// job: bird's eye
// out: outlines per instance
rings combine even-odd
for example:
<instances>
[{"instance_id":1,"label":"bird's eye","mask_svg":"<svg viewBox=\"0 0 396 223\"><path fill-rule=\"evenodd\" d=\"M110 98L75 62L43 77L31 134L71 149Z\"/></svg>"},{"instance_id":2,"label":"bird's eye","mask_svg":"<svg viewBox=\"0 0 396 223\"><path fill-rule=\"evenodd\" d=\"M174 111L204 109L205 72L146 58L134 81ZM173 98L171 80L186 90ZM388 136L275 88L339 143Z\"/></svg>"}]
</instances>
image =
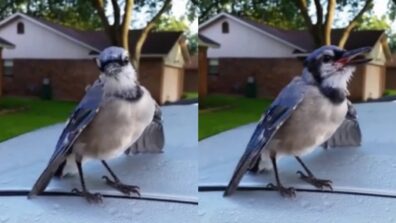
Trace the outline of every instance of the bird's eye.
<instances>
[{"instance_id":1,"label":"bird's eye","mask_svg":"<svg viewBox=\"0 0 396 223\"><path fill-rule=\"evenodd\" d=\"M129 61L129 58L130 57L126 56L122 58L121 61L121 65L127 65Z\"/></svg>"},{"instance_id":2,"label":"bird's eye","mask_svg":"<svg viewBox=\"0 0 396 223\"><path fill-rule=\"evenodd\" d=\"M333 58L329 55L324 55L322 59L323 62L326 63L330 62L332 59Z\"/></svg>"}]
</instances>

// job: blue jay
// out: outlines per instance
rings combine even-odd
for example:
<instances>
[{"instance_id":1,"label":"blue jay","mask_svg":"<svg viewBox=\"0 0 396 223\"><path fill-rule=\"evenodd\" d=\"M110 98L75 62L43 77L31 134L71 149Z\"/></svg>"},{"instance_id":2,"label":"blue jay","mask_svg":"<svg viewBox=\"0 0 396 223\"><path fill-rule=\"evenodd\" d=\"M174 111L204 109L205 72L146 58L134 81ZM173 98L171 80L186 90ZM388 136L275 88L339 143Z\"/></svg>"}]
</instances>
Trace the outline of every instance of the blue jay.
<instances>
[{"instance_id":1,"label":"blue jay","mask_svg":"<svg viewBox=\"0 0 396 223\"><path fill-rule=\"evenodd\" d=\"M261 118L239 162L225 191L224 196L232 194L236 189L245 172L252 168L262 170L274 168L276 185L268 184L273 188L279 191L281 195L291 197L295 196L295 191L293 187L285 188L280 181L276 162L278 158L284 155L293 155L302 166L305 172L297 171L301 179L320 189L327 187L332 190L331 180L317 179L301 160L300 156L310 153L318 146L326 142L336 131L346 119L348 112L347 85L355 69L355 65L366 63L370 61L365 55L372 49L368 47L347 51L335 46L323 46L310 54L304 61L304 67L302 75L293 79L280 93L266 112ZM341 133L348 130L340 129Z\"/></svg>"},{"instance_id":2,"label":"blue jay","mask_svg":"<svg viewBox=\"0 0 396 223\"><path fill-rule=\"evenodd\" d=\"M70 174L79 173L82 190L74 189L72 191L84 197L89 202L102 202L102 196L98 193L93 194L88 191L85 184L82 168L82 163L89 159L99 159L110 174L113 180L106 176L102 176L108 185L127 195L133 193L140 195L138 186L123 184L106 163L106 160L118 157L130 148L136 148L137 152L145 152L162 151L164 140L160 109L150 94L137 80L137 75L129 60L127 51L119 47L109 47L102 51L96 60L101 73L99 78L87 91L85 96L72 113L57 142L55 150L47 166L34 185L28 196L29 198L44 191L53 176L61 177Z\"/></svg>"}]
</instances>

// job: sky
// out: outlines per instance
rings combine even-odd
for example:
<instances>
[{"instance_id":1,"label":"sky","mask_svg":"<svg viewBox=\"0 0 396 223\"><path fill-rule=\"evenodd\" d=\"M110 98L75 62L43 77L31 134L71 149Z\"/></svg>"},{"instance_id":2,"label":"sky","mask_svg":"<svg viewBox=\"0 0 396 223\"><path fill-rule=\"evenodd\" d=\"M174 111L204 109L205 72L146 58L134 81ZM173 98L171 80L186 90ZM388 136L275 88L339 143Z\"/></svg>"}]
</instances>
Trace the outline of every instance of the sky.
<instances>
[{"instance_id":1,"label":"sky","mask_svg":"<svg viewBox=\"0 0 396 223\"><path fill-rule=\"evenodd\" d=\"M180 18L185 17L183 20L189 25L190 32L194 34L198 32L198 18L195 19L192 23L186 18L187 13L187 2L190 0L172 0L172 5L171 14L177 18ZM148 9L143 9L142 12L137 14L137 16L133 16L132 27L133 29L143 28L146 24L149 19L151 19L151 15L150 15L145 11ZM107 8L108 13L111 13L111 7Z\"/></svg>"},{"instance_id":2,"label":"sky","mask_svg":"<svg viewBox=\"0 0 396 223\"><path fill-rule=\"evenodd\" d=\"M373 12L378 17L380 17L387 14L388 4L388 0L375 0L373 1L374 5ZM350 22L351 18L345 13L338 13L337 12L336 17L338 21L335 21L335 24L336 28L343 27L344 27ZM396 21L389 21L390 26L391 24L391 29L393 33L396 33ZM314 4L310 4L310 15L314 15L315 13L315 8ZM324 6L324 13L326 13L326 9ZM344 10L348 10L347 6L346 8L345 6ZM359 9L362 7L360 5Z\"/></svg>"}]
</instances>

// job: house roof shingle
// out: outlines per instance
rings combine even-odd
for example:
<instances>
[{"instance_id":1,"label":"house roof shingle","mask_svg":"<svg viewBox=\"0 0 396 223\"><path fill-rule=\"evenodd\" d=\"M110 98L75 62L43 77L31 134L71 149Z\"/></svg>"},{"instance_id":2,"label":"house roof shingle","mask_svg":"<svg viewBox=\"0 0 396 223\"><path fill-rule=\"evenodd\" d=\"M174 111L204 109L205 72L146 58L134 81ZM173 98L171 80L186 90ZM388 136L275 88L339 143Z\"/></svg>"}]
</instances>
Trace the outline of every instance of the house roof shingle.
<instances>
[{"instance_id":1,"label":"house roof shingle","mask_svg":"<svg viewBox=\"0 0 396 223\"><path fill-rule=\"evenodd\" d=\"M201 34L198 34L198 40L202 42L204 45L214 47L220 47L220 44L209 38Z\"/></svg>"},{"instance_id":2,"label":"house roof shingle","mask_svg":"<svg viewBox=\"0 0 396 223\"><path fill-rule=\"evenodd\" d=\"M14 48L15 46L14 44L0 37L0 47L9 48Z\"/></svg>"}]
</instances>

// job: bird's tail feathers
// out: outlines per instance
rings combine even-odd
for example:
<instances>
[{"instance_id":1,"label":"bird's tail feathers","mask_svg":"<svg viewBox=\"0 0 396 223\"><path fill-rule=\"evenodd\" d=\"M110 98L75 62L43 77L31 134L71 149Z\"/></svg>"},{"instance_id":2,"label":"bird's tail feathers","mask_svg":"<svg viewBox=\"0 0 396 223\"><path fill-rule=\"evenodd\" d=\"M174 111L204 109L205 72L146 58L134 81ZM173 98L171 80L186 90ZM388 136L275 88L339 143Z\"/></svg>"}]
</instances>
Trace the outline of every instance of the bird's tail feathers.
<instances>
[{"instance_id":1,"label":"bird's tail feathers","mask_svg":"<svg viewBox=\"0 0 396 223\"><path fill-rule=\"evenodd\" d=\"M53 159L48 165L35 183L32 188L28 195L28 197L29 199L36 195L37 195L43 192L48 185L50 181L55 174L55 173L58 169L60 166L65 160L63 159L57 158L59 159Z\"/></svg>"}]
</instances>

